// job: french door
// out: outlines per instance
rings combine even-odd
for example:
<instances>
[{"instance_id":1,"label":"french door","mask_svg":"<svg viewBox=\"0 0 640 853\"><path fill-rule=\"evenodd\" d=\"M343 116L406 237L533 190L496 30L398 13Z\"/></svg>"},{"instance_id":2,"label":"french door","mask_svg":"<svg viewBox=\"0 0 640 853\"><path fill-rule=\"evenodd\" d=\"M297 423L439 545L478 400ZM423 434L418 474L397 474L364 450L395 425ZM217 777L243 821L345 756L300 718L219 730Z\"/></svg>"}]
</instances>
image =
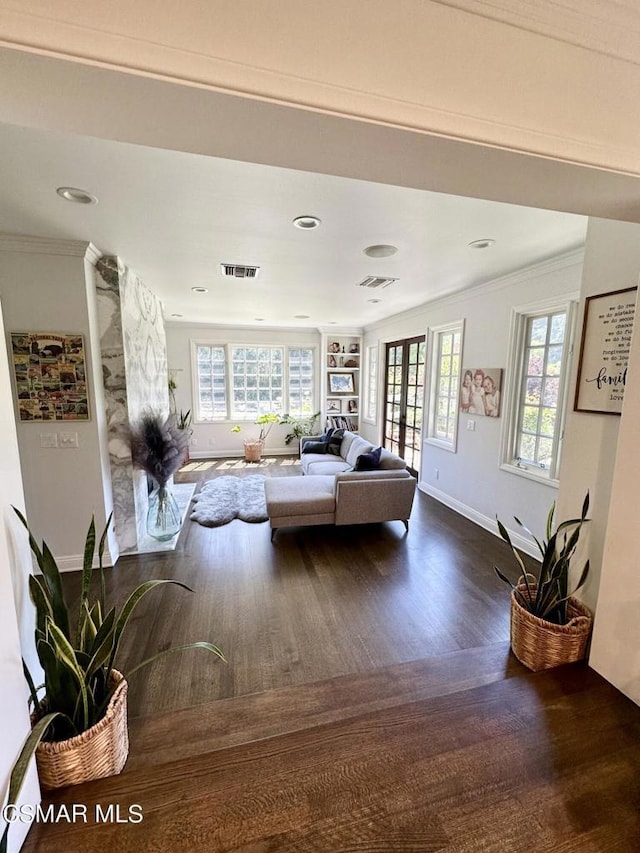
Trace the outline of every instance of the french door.
<instances>
[{"instance_id":1,"label":"french door","mask_svg":"<svg viewBox=\"0 0 640 853\"><path fill-rule=\"evenodd\" d=\"M425 360L425 336L391 342L386 345L386 381L383 444L385 448L400 455L407 463L407 467L416 476L419 470L422 440L423 407Z\"/></svg>"}]
</instances>

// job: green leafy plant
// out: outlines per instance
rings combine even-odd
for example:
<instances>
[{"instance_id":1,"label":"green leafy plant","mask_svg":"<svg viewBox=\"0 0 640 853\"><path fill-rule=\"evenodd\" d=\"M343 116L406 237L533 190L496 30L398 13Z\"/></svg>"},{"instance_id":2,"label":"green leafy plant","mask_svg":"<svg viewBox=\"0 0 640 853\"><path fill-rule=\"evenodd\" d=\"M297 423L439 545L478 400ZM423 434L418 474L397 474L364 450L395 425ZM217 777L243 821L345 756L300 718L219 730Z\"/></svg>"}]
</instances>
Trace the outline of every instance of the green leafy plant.
<instances>
[{"instance_id":1,"label":"green leafy plant","mask_svg":"<svg viewBox=\"0 0 640 853\"><path fill-rule=\"evenodd\" d=\"M177 417L177 428L181 430L189 430L191 426L193 418L191 409L187 410L186 413L181 409L179 414Z\"/></svg>"},{"instance_id":2,"label":"green leafy plant","mask_svg":"<svg viewBox=\"0 0 640 853\"><path fill-rule=\"evenodd\" d=\"M285 444L289 444L295 439L299 439L304 436L311 436L315 434L315 425L320 415L319 411L312 415L304 418L295 418L288 414L282 416L281 423L289 425L293 428L285 437Z\"/></svg>"},{"instance_id":3,"label":"green leafy plant","mask_svg":"<svg viewBox=\"0 0 640 853\"><path fill-rule=\"evenodd\" d=\"M518 603L529 612L542 619L562 626L567 623L567 601L586 581L589 571L589 559L585 563L577 584L571 593L569 590L569 575L570 565L578 544L583 525L589 521L586 517L589 507L589 492L584 500L580 517L561 522L553 532L553 523L555 511L555 501L549 512L546 525L546 539L541 541L514 515L514 520L535 542L541 556L541 563L537 575L527 571L521 556L513 544L508 532L498 518L497 523L501 538L511 547L521 574L516 585L495 565L494 568L499 578L512 587Z\"/></svg>"},{"instance_id":4,"label":"green leafy plant","mask_svg":"<svg viewBox=\"0 0 640 853\"><path fill-rule=\"evenodd\" d=\"M248 441L254 441L264 443L270 432L274 424L281 423L281 419L279 415L272 413L267 413L260 416L253 422L261 427L259 435L257 439L248 439ZM238 423L230 430L235 433L241 432L242 428Z\"/></svg>"},{"instance_id":5,"label":"green leafy plant","mask_svg":"<svg viewBox=\"0 0 640 853\"><path fill-rule=\"evenodd\" d=\"M107 533L111 520L110 515L97 547L100 584L99 594L92 600L93 561L96 548L95 522L93 517L85 540L80 600L73 612L66 603L59 569L46 541L39 547L23 515L14 507L15 511L27 530L30 545L42 575L28 577L30 595L36 610L35 644L39 661L44 673L44 684L37 688L26 664L24 670L30 694L33 728L13 768L10 783L8 805L15 804L21 789L30 759L41 740L61 741L86 731L103 717L116 686L111 674L116 663L122 640L133 611L150 590L171 583L192 592L191 588L176 580L149 580L138 586L129 596L120 610L107 604L106 598L103 559ZM164 650L129 669L125 676L129 678L138 670L165 655L180 650L198 648L203 649L224 660L221 650L209 642L192 642ZM6 851L8 824L0 841L0 853ZM38 692L44 688L44 694L41 699Z\"/></svg>"}]
</instances>

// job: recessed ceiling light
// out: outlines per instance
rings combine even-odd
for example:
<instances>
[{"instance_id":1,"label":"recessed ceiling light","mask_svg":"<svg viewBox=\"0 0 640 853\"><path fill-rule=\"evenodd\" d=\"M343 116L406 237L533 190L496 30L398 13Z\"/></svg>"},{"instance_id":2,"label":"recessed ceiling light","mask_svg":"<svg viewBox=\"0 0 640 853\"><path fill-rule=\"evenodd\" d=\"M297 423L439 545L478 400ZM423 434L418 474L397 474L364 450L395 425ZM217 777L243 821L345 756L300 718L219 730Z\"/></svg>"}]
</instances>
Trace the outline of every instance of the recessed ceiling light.
<instances>
[{"instance_id":1,"label":"recessed ceiling light","mask_svg":"<svg viewBox=\"0 0 640 853\"><path fill-rule=\"evenodd\" d=\"M183 316L183 314L177 313L172 313L171 316L175 318L182 318Z\"/></svg>"},{"instance_id":2,"label":"recessed ceiling light","mask_svg":"<svg viewBox=\"0 0 640 853\"><path fill-rule=\"evenodd\" d=\"M366 255L372 258L384 258L389 257L397 253L398 249L396 246L384 244L380 244L374 245L368 247L363 250Z\"/></svg>"},{"instance_id":3,"label":"recessed ceiling light","mask_svg":"<svg viewBox=\"0 0 640 853\"><path fill-rule=\"evenodd\" d=\"M204 287L196 286L191 288L192 291L196 293L207 293L208 289Z\"/></svg>"},{"instance_id":4,"label":"recessed ceiling light","mask_svg":"<svg viewBox=\"0 0 640 853\"><path fill-rule=\"evenodd\" d=\"M60 197L69 202L88 205L98 203L98 199L93 195L82 189L70 187L59 187L56 191Z\"/></svg>"},{"instance_id":5,"label":"recessed ceiling light","mask_svg":"<svg viewBox=\"0 0 640 853\"><path fill-rule=\"evenodd\" d=\"M377 298L373 298L366 301L370 302L368 303L376 304L381 302L382 300Z\"/></svg>"},{"instance_id":6,"label":"recessed ceiling light","mask_svg":"<svg viewBox=\"0 0 640 853\"><path fill-rule=\"evenodd\" d=\"M337 321L329 321L329 324L332 325L336 325L337 323Z\"/></svg>"},{"instance_id":7,"label":"recessed ceiling light","mask_svg":"<svg viewBox=\"0 0 640 853\"><path fill-rule=\"evenodd\" d=\"M257 317L253 319L258 322L263 322L265 318L259 317Z\"/></svg>"},{"instance_id":8,"label":"recessed ceiling light","mask_svg":"<svg viewBox=\"0 0 640 853\"><path fill-rule=\"evenodd\" d=\"M317 228L321 223L321 219L315 216L306 215L297 217L293 221L293 225L298 228L304 230L311 230Z\"/></svg>"},{"instance_id":9,"label":"recessed ceiling light","mask_svg":"<svg viewBox=\"0 0 640 853\"><path fill-rule=\"evenodd\" d=\"M302 314L297 314L299 315L294 315L294 319L309 319L310 317L310 315Z\"/></svg>"},{"instance_id":10,"label":"recessed ceiling light","mask_svg":"<svg viewBox=\"0 0 640 853\"><path fill-rule=\"evenodd\" d=\"M495 244L495 240L491 238L483 238L471 242L467 245L471 248L478 249L485 249L490 247Z\"/></svg>"}]
</instances>

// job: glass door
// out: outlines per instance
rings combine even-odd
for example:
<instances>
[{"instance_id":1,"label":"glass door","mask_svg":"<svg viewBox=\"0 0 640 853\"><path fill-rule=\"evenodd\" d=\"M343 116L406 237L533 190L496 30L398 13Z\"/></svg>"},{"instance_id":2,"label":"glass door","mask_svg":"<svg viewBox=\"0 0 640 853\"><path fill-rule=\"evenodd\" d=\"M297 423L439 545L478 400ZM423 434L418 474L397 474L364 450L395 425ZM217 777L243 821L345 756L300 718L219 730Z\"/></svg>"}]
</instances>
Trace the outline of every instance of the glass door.
<instances>
[{"instance_id":1,"label":"glass door","mask_svg":"<svg viewBox=\"0 0 640 853\"><path fill-rule=\"evenodd\" d=\"M384 447L404 458L410 471L415 475L419 473L422 438L422 432L425 356L425 336L392 342L386 345L386 374L384 429L383 442Z\"/></svg>"}]
</instances>

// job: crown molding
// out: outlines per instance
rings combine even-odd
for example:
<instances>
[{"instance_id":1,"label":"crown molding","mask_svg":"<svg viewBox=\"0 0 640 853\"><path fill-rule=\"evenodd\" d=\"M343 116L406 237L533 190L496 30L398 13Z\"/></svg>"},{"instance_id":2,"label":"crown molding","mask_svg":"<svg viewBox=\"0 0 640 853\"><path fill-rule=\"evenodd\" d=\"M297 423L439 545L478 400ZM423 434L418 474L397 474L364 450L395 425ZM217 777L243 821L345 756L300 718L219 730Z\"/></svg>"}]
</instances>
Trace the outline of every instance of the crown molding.
<instances>
[{"instance_id":1,"label":"crown molding","mask_svg":"<svg viewBox=\"0 0 640 853\"><path fill-rule=\"evenodd\" d=\"M0 233L0 251L11 252L19 252L33 254L42 254L79 257L83 258L91 253L96 253L99 258L101 254L92 243L85 241L65 240L31 236L27 235L17 235L5 233Z\"/></svg>"},{"instance_id":2,"label":"crown molding","mask_svg":"<svg viewBox=\"0 0 640 853\"><path fill-rule=\"evenodd\" d=\"M18 4L0 0L2 19L0 46L17 51L263 102L382 125L386 127L467 142L630 175L640 175L640 161L634 139L619 124L632 108L639 78L611 65L610 56L633 65L629 73L639 68L637 48L640 16L626 0L566 0L562 4L548 0L453 0L405 0L397 5L397 15L409 20L419 12L421 27L447 25L454 38L460 38L459 51L475 44L491 52L493 46L509 42L509 28L518 29L528 43L523 62L513 67L511 85L529 87L536 97L528 97L529 109L512 109L509 98L497 105L490 95L470 100L459 78L450 94L416 85L408 90L402 77L376 91L376 83L347 64L347 77L323 71L310 72L308 77L274 59L271 50L249 62L242 51L212 56L212 47L193 47L161 27L140 32L114 19L108 28L87 3L72 14L68 8L54 13L40 0ZM618 93L617 99L598 98L574 121L561 95L551 94L552 110L562 118L557 124L548 120L549 109L535 75L525 72L535 53L532 38L540 42L535 47L543 59L549 51L557 61L557 42L594 53L589 64L592 76L598 79L601 92ZM563 58L567 93L582 86L584 57L572 53ZM185 21L195 28L197 4L186 4ZM135 8L149 8L149 20L154 21L151 0L146 0ZM289 23L291 33L302 32L299 18ZM234 35L237 22L230 16L225 30ZM354 1L353 15L364 8L364 0ZM325 26L322 44L330 41L331 26ZM514 62L513 52L505 48L505 62ZM326 68L332 67L328 50ZM602 50L604 32L607 49Z\"/></svg>"},{"instance_id":3,"label":"crown molding","mask_svg":"<svg viewBox=\"0 0 640 853\"><path fill-rule=\"evenodd\" d=\"M90 242L87 246L85 255L85 259L95 266L99 260L103 257L103 253L92 243Z\"/></svg>"},{"instance_id":4,"label":"crown molding","mask_svg":"<svg viewBox=\"0 0 640 853\"><path fill-rule=\"evenodd\" d=\"M537 276L560 272L569 268L582 265L585 251L583 246L548 259L532 264L491 280L438 297L429 300L419 305L370 324L365 327L364 332L366 333L385 326L390 323L400 321L409 318L414 318L417 312L426 311L431 308L457 304L464 301L473 296L486 294L507 288Z\"/></svg>"},{"instance_id":5,"label":"crown molding","mask_svg":"<svg viewBox=\"0 0 640 853\"><path fill-rule=\"evenodd\" d=\"M637 47L640 42L640 6L636 0L569 0L538 0L534 3L529 0L433 0L438 3L527 31L636 64L640 64L640 54Z\"/></svg>"}]
</instances>

